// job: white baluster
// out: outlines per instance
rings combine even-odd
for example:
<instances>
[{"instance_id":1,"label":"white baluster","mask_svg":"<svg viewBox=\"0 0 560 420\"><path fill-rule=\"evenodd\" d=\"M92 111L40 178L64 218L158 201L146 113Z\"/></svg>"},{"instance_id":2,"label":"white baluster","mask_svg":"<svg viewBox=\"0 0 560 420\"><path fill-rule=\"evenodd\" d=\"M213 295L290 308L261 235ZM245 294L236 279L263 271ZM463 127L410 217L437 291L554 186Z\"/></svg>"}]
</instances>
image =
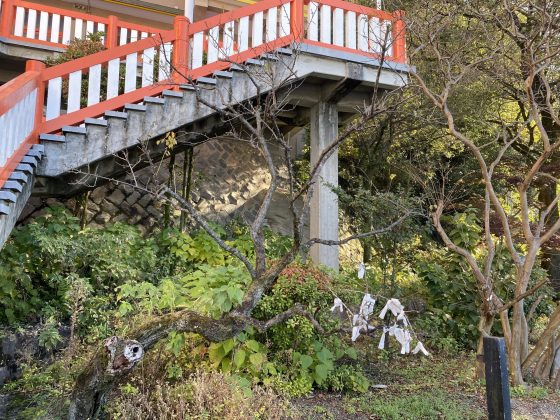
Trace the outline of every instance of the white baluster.
<instances>
[{"instance_id":1,"label":"white baluster","mask_svg":"<svg viewBox=\"0 0 560 420\"><path fill-rule=\"evenodd\" d=\"M159 68L158 81L162 81L167 79L171 77L170 70L170 62L171 58L172 44L168 43L164 43L160 48L159 64ZM201 52L203 51L203 47L201 45Z\"/></svg>"},{"instance_id":2,"label":"white baluster","mask_svg":"<svg viewBox=\"0 0 560 420\"><path fill-rule=\"evenodd\" d=\"M86 35L90 34L94 34L95 32L94 27L94 23L95 22L87 20L89 21L86 21Z\"/></svg>"},{"instance_id":3,"label":"white baluster","mask_svg":"<svg viewBox=\"0 0 560 420\"><path fill-rule=\"evenodd\" d=\"M356 49L356 13L352 11L348 11L346 14L345 31L345 45L347 48Z\"/></svg>"},{"instance_id":4,"label":"white baluster","mask_svg":"<svg viewBox=\"0 0 560 420\"><path fill-rule=\"evenodd\" d=\"M154 84L154 77L153 75L154 71L154 66L155 48L149 48L144 51L142 59L142 87L148 86Z\"/></svg>"},{"instance_id":5,"label":"white baluster","mask_svg":"<svg viewBox=\"0 0 560 420\"><path fill-rule=\"evenodd\" d=\"M119 46L125 45L129 42L127 41L128 35L128 29L126 28L120 28L120 35Z\"/></svg>"},{"instance_id":6,"label":"white baluster","mask_svg":"<svg viewBox=\"0 0 560 420\"><path fill-rule=\"evenodd\" d=\"M48 28L48 24L49 16L47 12L42 12L40 13L40 17L39 32L38 39L43 41L47 41Z\"/></svg>"},{"instance_id":7,"label":"white baluster","mask_svg":"<svg viewBox=\"0 0 560 420\"><path fill-rule=\"evenodd\" d=\"M332 22L331 11L331 7L328 5L321 5L320 14L320 42L330 44L332 37L332 31L331 26Z\"/></svg>"},{"instance_id":8,"label":"white baluster","mask_svg":"<svg viewBox=\"0 0 560 420\"><path fill-rule=\"evenodd\" d=\"M249 16L241 17L239 21L238 36L238 51L241 52L247 50L249 47Z\"/></svg>"},{"instance_id":9,"label":"white baluster","mask_svg":"<svg viewBox=\"0 0 560 420\"><path fill-rule=\"evenodd\" d=\"M105 24L103 23L99 23L97 26L97 32L99 32L103 33L103 34L100 39L103 44L104 44L105 40Z\"/></svg>"},{"instance_id":10,"label":"white baluster","mask_svg":"<svg viewBox=\"0 0 560 420\"><path fill-rule=\"evenodd\" d=\"M62 79L63 78L59 77L54 79L49 80L48 85L47 97L46 112L46 119L47 121L51 120L60 116L61 105L62 83Z\"/></svg>"},{"instance_id":11,"label":"white baluster","mask_svg":"<svg viewBox=\"0 0 560 420\"><path fill-rule=\"evenodd\" d=\"M2 115L0 115L0 132L3 133L7 133L6 120L6 114ZM1 142L0 144L0 167L4 165L6 160L5 151L4 153L3 147Z\"/></svg>"},{"instance_id":12,"label":"white baluster","mask_svg":"<svg viewBox=\"0 0 560 420\"><path fill-rule=\"evenodd\" d=\"M56 14L52 15L51 31L50 38L50 42L56 43L60 42L59 38L60 24L60 15Z\"/></svg>"},{"instance_id":13,"label":"white baluster","mask_svg":"<svg viewBox=\"0 0 560 420\"><path fill-rule=\"evenodd\" d=\"M284 3L280 8L280 36L282 37L290 34L290 28L291 4L289 3Z\"/></svg>"},{"instance_id":14,"label":"white baluster","mask_svg":"<svg viewBox=\"0 0 560 420\"><path fill-rule=\"evenodd\" d=\"M369 21L369 45L370 51L377 53L381 53L382 49L381 48L381 27L379 18L373 17Z\"/></svg>"},{"instance_id":15,"label":"white baluster","mask_svg":"<svg viewBox=\"0 0 560 420\"><path fill-rule=\"evenodd\" d=\"M235 21L231 21L224 24L223 35L223 47L221 53L221 58L233 56L235 35L234 30Z\"/></svg>"},{"instance_id":16,"label":"white baluster","mask_svg":"<svg viewBox=\"0 0 560 420\"><path fill-rule=\"evenodd\" d=\"M307 38L314 41L318 41L319 27L319 7L318 3L314 2L310 2L308 6L308 23Z\"/></svg>"},{"instance_id":17,"label":"white baluster","mask_svg":"<svg viewBox=\"0 0 560 420\"><path fill-rule=\"evenodd\" d=\"M14 35L17 36L23 37L24 29L24 27L25 9L21 7L17 7L16 9L15 24L14 31Z\"/></svg>"},{"instance_id":18,"label":"white baluster","mask_svg":"<svg viewBox=\"0 0 560 420\"><path fill-rule=\"evenodd\" d=\"M367 15L361 14L358 17L358 49L362 51L368 51L368 20Z\"/></svg>"},{"instance_id":19,"label":"white baluster","mask_svg":"<svg viewBox=\"0 0 560 420\"><path fill-rule=\"evenodd\" d=\"M127 93L136 89L137 69L137 53L133 53L126 56L125 73L125 83L124 92Z\"/></svg>"},{"instance_id":20,"label":"white baluster","mask_svg":"<svg viewBox=\"0 0 560 420\"><path fill-rule=\"evenodd\" d=\"M36 38L35 37L36 27L37 11L33 9L29 9L28 12L28 17L27 26L26 37L32 39Z\"/></svg>"},{"instance_id":21,"label":"white baluster","mask_svg":"<svg viewBox=\"0 0 560 420\"><path fill-rule=\"evenodd\" d=\"M219 35L219 26L211 28L208 32L208 46L207 59L207 63L211 63L217 61L218 59Z\"/></svg>"},{"instance_id":22,"label":"white baluster","mask_svg":"<svg viewBox=\"0 0 560 420\"><path fill-rule=\"evenodd\" d=\"M258 12L253 15L252 40L252 47L257 47L263 43L263 12Z\"/></svg>"},{"instance_id":23,"label":"white baluster","mask_svg":"<svg viewBox=\"0 0 560 420\"><path fill-rule=\"evenodd\" d=\"M62 39L62 43L66 45L70 43L71 37L71 33L72 21L71 17L65 16L63 20L63 28Z\"/></svg>"},{"instance_id":24,"label":"white baluster","mask_svg":"<svg viewBox=\"0 0 560 420\"><path fill-rule=\"evenodd\" d=\"M193 45L192 64L191 68L197 68L203 66L203 54L204 32L196 32L193 37Z\"/></svg>"},{"instance_id":25,"label":"white baluster","mask_svg":"<svg viewBox=\"0 0 560 420\"><path fill-rule=\"evenodd\" d=\"M389 21L382 21L381 26L381 42L385 45L386 53L387 56L391 57L393 54L392 38L391 25Z\"/></svg>"},{"instance_id":26,"label":"white baluster","mask_svg":"<svg viewBox=\"0 0 560 420\"><path fill-rule=\"evenodd\" d=\"M115 97L119 95L119 85L120 59L116 58L108 62L107 91L107 100Z\"/></svg>"},{"instance_id":27,"label":"white baluster","mask_svg":"<svg viewBox=\"0 0 560 420\"><path fill-rule=\"evenodd\" d=\"M81 19L76 19L74 23L74 38L81 39L83 38L83 20Z\"/></svg>"},{"instance_id":28,"label":"white baluster","mask_svg":"<svg viewBox=\"0 0 560 420\"><path fill-rule=\"evenodd\" d=\"M277 38L277 29L278 25L277 14L277 7L269 8L267 12L266 31L266 39L265 37L266 42L271 42Z\"/></svg>"},{"instance_id":29,"label":"white baluster","mask_svg":"<svg viewBox=\"0 0 560 420\"><path fill-rule=\"evenodd\" d=\"M335 8L333 15L333 44L339 46L344 46L344 11L339 8Z\"/></svg>"},{"instance_id":30,"label":"white baluster","mask_svg":"<svg viewBox=\"0 0 560 420\"><path fill-rule=\"evenodd\" d=\"M68 98L67 113L71 113L80 109L81 93L81 87L82 71L81 70L74 72L70 73L69 77Z\"/></svg>"},{"instance_id":31,"label":"white baluster","mask_svg":"<svg viewBox=\"0 0 560 420\"><path fill-rule=\"evenodd\" d=\"M97 64L89 68L88 95L87 106L91 106L100 102L101 73L102 68L101 64Z\"/></svg>"}]
</instances>

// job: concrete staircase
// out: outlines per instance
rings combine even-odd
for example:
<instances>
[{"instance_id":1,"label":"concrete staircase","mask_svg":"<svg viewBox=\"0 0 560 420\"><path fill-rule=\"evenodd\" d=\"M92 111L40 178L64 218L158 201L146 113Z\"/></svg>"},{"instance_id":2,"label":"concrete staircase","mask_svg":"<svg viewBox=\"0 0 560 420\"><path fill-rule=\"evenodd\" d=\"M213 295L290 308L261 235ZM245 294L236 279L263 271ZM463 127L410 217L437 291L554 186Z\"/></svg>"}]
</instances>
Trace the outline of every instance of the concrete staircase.
<instances>
[{"instance_id":1,"label":"concrete staircase","mask_svg":"<svg viewBox=\"0 0 560 420\"><path fill-rule=\"evenodd\" d=\"M19 164L0 190L0 247L6 240L10 234L12 229L33 191L34 181L37 168L44 156L44 145L34 145L23 158Z\"/></svg>"},{"instance_id":2,"label":"concrete staircase","mask_svg":"<svg viewBox=\"0 0 560 420\"><path fill-rule=\"evenodd\" d=\"M189 23L184 17L176 18L175 30L125 45L116 45L116 33L106 35L113 47L99 53L46 69L40 63L30 62L26 73L0 89L0 146L3 124L10 129L4 150L0 147L0 248L15 224L30 194L52 197L68 197L126 174L130 169L121 161L124 154L140 168L164 156L165 146L160 140L170 131L180 130L186 134L177 145L179 149L207 138L222 135L231 129L231 122L219 112L228 107L245 104L275 88L292 107L282 116L283 130L288 133L311 122L312 159L336 136L337 127L371 99L373 85L380 91L395 89L406 84L408 69L404 52L404 35L401 16L344 2L336 2L334 13L328 0L306 4L300 0L265 1L196 23ZM337 180L337 159L329 159L328 175L332 186ZM388 38L395 41L390 47L388 58L380 62L378 52ZM102 69L108 69L106 94L101 89ZM329 219L338 217L337 207L327 205ZM169 53L173 63L162 61L163 53ZM154 64L156 51L159 56L159 75ZM335 219L325 224L334 226L332 235L337 235ZM326 191L316 196L329 197L330 188L324 187ZM87 106L83 105L83 90L87 90ZM174 69L167 73L160 71L170 64ZM191 84L185 84L184 74L188 75ZM124 91L119 84L124 78Z\"/></svg>"}]
</instances>

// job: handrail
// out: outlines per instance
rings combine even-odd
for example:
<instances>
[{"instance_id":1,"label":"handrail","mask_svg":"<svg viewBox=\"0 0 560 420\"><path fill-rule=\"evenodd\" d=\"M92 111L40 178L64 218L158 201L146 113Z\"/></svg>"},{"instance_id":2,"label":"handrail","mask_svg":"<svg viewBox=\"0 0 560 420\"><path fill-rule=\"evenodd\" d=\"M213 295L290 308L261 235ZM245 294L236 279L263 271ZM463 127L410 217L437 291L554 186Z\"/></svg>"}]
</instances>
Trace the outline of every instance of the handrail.
<instances>
[{"instance_id":1,"label":"handrail","mask_svg":"<svg viewBox=\"0 0 560 420\"><path fill-rule=\"evenodd\" d=\"M40 125L40 117L43 110L39 110L40 98L43 93L43 85L41 81L41 71L45 66L41 63L30 61L26 68L26 72L2 86L0 90L0 143L0 188L4 185L23 157L28 151L32 144L37 142L38 136L37 130Z\"/></svg>"},{"instance_id":2,"label":"handrail","mask_svg":"<svg viewBox=\"0 0 560 420\"><path fill-rule=\"evenodd\" d=\"M83 38L87 35L100 32L104 34L112 32L117 35L111 43L106 36L102 36L108 48L114 46L134 42L139 39L155 35L162 31L148 26L121 21L116 16L103 17L21 0L0 0L1 11L0 24L0 36L8 39L29 41L40 46L59 48L65 48L69 42L76 38Z\"/></svg>"},{"instance_id":3,"label":"handrail","mask_svg":"<svg viewBox=\"0 0 560 420\"><path fill-rule=\"evenodd\" d=\"M13 122L13 115L34 115L22 119L27 124L6 141L0 138L0 187L32 143L37 141L39 133L56 133L65 125L81 124L85 119L101 116L105 111L122 108L125 104L142 101L144 97L157 95L166 89L178 89L180 85L229 67L233 63L240 63L285 46L308 44L378 59L384 54L383 60L406 64L404 23L402 12L389 13L337 0L264 0L264 1L194 23L183 16L176 16L173 30L158 33L134 42L129 42L127 29L113 16L95 21L107 25L106 40L107 50L46 69L35 62L29 62L28 72L0 88L0 133L7 132L4 128L9 119L9 129L20 123ZM2 4L2 22L11 19L9 11L30 3L19 0L0 0ZM14 111L18 107L31 107L35 111L22 114ZM47 14L54 8L38 9ZM130 26L130 31L138 31L139 26ZM82 16L74 11L72 16Z\"/></svg>"}]
</instances>

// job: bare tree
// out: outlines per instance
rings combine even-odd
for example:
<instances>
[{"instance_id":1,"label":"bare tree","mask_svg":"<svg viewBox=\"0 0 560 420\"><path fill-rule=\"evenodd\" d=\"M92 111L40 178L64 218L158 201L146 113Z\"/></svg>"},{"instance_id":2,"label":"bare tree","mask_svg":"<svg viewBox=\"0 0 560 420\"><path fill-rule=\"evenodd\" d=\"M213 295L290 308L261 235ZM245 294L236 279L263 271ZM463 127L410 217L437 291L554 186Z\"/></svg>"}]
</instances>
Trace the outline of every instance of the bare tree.
<instances>
[{"instance_id":1,"label":"bare tree","mask_svg":"<svg viewBox=\"0 0 560 420\"><path fill-rule=\"evenodd\" d=\"M531 279L544 248L557 234L560 226L557 194L544 204L536 198L543 184L557 190L559 181L556 166L560 144L560 119L558 108L560 49L560 11L555 0L523 1L506 0L502 2L422 2L409 27L413 29L416 49L412 56L426 64L431 74L420 72L413 76L419 89L442 115L442 123L451 139L460 143L477 164L482 183L484 236L481 242L485 257L479 258L470 251L454 243L441 220L448 204L444 190L435 198L431 216L434 226L447 247L463 257L472 271L481 303L479 328L481 336L490 335L496 318L500 319L507 345L512 382L522 385L528 374L560 387L560 342L558 335L560 324L560 304L554 311L545 330L533 349L529 349L529 330L524 299L537 291L545 282L534 284ZM481 89L499 86L501 106L485 121L480 123L483 136L471 133L459 119L458 102L461 90L470 85ZM503 240L515 267L515 289L512 298L498 294L495 277L496 243ZM518 197L514 214L505 208L506 197L512 193ZM503 181L508 174L515 184ZM480 340L477 352L483 352ZM512 167L512 156L517 163Z\"/></svg>"},{"instance_id":2,"label":"bare tree","mask_svg":"<svg viewBox=\"0 0 560 420\"><path fill-rule=\"evenodd\" d=\"M215 92L222 99L214 103L204 99L202 88L185 74L176 79L191 84L200 103L214 110L229 129L224 134L228 141L249 142L263 159L270 174L270 181L256 215L249 227L255 253L253 261L221 238L187 196L166 185L141 185L131 176L133 187L156 196L184 212L224 250L236 258L244 265L252 280L240 305L217 319L188 310L173 312L156 317L124 338L110 340L98 352L78 378L71 400L70 419L95 417L114 383L128 373L147 351L172 331L197 333L213 342L223 341L238 334L250 325L263 331L297 314L307 317L320 332L322 327L299 304L265 322L252 318L251 313L263 296L272 288L282 271L300 254L305 254L315 244L338 246L353 240L381 234L390 230L415 212L411 209L401 209L400 215L391 223L368 232L358 233L338 241L330 241L319 238L305 238L304 226L308 217L310 201L322 167L338 148L354 134L375 125L378 117L393 112L399 103L399 90L390 92L381 88L380 80L383 64L379 67L376 86L372 90L370 99L356 110L356 116L341 129L336 139L321 154L317 162L311 167L309 180L301 183L297 181L291 147L284 125L286 115L292 113L294 105L290 101L291 93L298 87L299 81L293 67L298 55L297 47L291 56L276 54L269 65L258 67L239 64L248 76L255 94L252 100L239 100L233 92ZM265 235L266 217L272 204L273 196L282 184L285 188L292 218L293 241L289 250L278 260L268 261L265 250ZM177 143L189 141L191 133L181 131L177 136ZM118 363L125 354L135 354L140 356L129 358L127 363ZM83 181L96 178L96 174L84 174ZM147 152L145 157L154 168L160 163L151 161ZM127 164L129 168L137 168L137 162Z\"/></svg>"}]
</instances>

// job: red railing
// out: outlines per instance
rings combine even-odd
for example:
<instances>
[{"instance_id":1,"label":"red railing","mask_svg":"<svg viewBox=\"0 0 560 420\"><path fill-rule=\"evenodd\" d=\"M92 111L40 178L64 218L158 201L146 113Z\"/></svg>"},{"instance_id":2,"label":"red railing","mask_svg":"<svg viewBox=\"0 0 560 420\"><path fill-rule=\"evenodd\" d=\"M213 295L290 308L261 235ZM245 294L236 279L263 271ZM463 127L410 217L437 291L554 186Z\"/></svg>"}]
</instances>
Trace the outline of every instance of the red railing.
<instances>
[{"instance_id":1,"label":"red railing","mask_svg":"<svg viewBox=\"0 0 560 420\"><path fill-rule=\"evenodd\" d=\"M29 145L36 141L38 133L52 133L60 131L63 126L83 123L86 118L98 117L106 111L122 108L125 104L142 101L144 97L157 95L166 89L178 89L181 84L229 67L233 63L239 63L286 46L308 44L379 59L383 54L385 60L400 63L406 63L404 26L401 12L389 13L337 0L306 1L302 0L265 0L258 3L194 23L182 16L175 17L174 30L160 31L159 35L118 46L118 25L107 25L106 41L110 49L46 69L32 62L28 72L0 88L0 130L3 120L23 94L15 93L17 89L37 89L33 105L36 110L31 131L27 129L14 137L10 147L5 146L4 160L0 160L0 187Z\"/></svg>"},{"instance_id":2,"label":"red railing","mask_svg":"<svg viewBox=\"0 0 560 420\"><path fill-rule=\"evenodd\" d=\"M41 98L44 93L44 85L41 81L41 72L44 68L44 64L29 60L25 73L4 85L0 89L0 188L2 186L27 152L33 143L37 142L39 132L37 131L41 125L43 111Z\"/></svg>"},{"instance_id":3,"label":"red railing","mask_svg":"<svg viewBox=\"0 0 560 420\"><path fill-rule=\"evenodd\" d=\"M129 23L119 20L116 16L101 17L45 5L18 0L0 0L0 36L18 41L23 41L41 46L63 48L74 39L78 38L82 39L89 34L101 33L107 47L127 44L156 34L161 31L147 26ZM112 38L108 39L104 34L113 34Z\"/></svg>"}]
</instances>

